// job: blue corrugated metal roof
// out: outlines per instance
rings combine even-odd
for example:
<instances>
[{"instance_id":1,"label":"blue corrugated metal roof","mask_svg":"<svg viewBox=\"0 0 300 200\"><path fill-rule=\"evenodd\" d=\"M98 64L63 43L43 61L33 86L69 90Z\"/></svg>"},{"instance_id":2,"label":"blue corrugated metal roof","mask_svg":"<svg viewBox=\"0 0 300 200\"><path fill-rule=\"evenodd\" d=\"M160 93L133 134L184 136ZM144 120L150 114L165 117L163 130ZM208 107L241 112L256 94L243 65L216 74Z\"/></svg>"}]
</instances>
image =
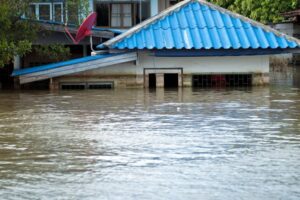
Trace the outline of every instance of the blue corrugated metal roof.
<instances>
[{"instance_id":1,"label":"blue corrugated metal roof","mask_svg":"<svg viewBox=\"0 0 300 200\"><path fill-rule=\"evenodd\" d=\"M87 62L105 58L113 56L119 55L121 54L105 54L101 55L91 56L75 59L70 60L56 63L45 65L22 69L13 71L12 76L19 76L32 73L53 69L69 65L77 64Z\"/></svg>"},{"instance_id":2,"label":"blue corrugated metal roof","mask_svg":"<svg viewBox=\"0 0 300 200\"><path fill-rule=\"evenodd\" d=\"M269 48L273 49L280 48L293 48L300 47L300 41L295 38L286 35L260 23L254 21L250 19L234 13L210 3L200 0L186 0L147 20L136 26L124 33L98 46L100 48L106 47L120 49L231 49L248 49Z\"/></svg>"}]
</instances>

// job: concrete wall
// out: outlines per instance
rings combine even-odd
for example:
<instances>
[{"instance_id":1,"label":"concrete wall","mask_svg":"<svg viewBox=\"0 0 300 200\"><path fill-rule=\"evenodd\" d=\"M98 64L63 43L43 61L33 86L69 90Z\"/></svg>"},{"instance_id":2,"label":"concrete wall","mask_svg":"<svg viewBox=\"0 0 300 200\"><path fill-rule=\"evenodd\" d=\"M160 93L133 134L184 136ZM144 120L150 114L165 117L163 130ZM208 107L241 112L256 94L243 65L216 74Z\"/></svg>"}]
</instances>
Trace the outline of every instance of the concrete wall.
<instances>
[{"instance_id":1,"label":"concrete wall","mask_svg":"<svg viewBox=\"0 0 300 200\"><path fill-rule=\"evenodd\" d=\"M162 69L166 70L170 69L182 69L183 75L182 79L183 86L191 86L192 82L192 74L199 74L253 74L253 85L261 85L269 83L269 56L249 56L227 57L154 57L152 52L146 52L140 52L138 55L139 58L137 63L131 62L115 65L100 69L87 71L83 73L63 77L56 79L58 83L61 82L80 82L112 81L115 83L115 87L144 87L144 69Z\"/></svg>"},{"instance_id":2,"label":"concrete wall","mask_svg":"<svg viewBox=\"0 0 300 200\"><path fill-rule=\"evenodd\" d=\"M276 24L272 26L274 28L279 31L291 36L298 38L300 38L300 25L291 23L283 23L279 24ZM274 63L272 62L272 65L278 65L278 62L281 63L299 63L300 61L300 55L298 54L294 54L290 53L288 54L284 54L280 55L272 56L273 57L272 61L277 60L275 61L278 61Z\"/></svg>"}]
</instances>

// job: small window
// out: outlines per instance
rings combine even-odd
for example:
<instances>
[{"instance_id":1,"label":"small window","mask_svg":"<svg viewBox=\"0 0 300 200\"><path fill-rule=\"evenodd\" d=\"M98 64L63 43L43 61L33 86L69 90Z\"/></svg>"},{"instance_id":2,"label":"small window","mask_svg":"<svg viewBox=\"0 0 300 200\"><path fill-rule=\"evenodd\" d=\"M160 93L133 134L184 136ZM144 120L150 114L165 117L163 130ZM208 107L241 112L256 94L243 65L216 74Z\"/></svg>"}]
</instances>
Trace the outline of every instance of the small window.
<instances>
[{"instance_id":1,"label":"small window","mask_svg":"<svg viewBox=\"0 0 300 200\"><path fill-rule=\"evenodd\" d=\"M50 4L41 4L37 5L39 6L39 20L51 20L51 9Z\"/></svg>"},{"instance_id":2,"label":"small window","mask_svg":"<svg viewBox=\"0 0 300 200\"><path fill-rule=\"evenodd\" d=\"M36 5L34 4L30 4L29 7L27 15L28 18L33 19L37 19L36 10Z\"/></svg>"},{"instance_id":3,"label":"small window","mask_svg":"<svg viewBox=\"0 0 300 200\"><path fill-rule=\"evenodd\" d=\"M54 8L54 12L53 14L55 23L56 22L63 22L63 4L61 3L54 3L53 8Z\"/></svg>"},{"instance_id":4,"label":"small window","mask_svg":"<svg viewBox=\"0 0 300 200\"><path fill-rule=\"evenodd\" d=\"M111 4L111 27L123 27L123 28L132 26L132 21L133 17L132 12L132 4Z\"/></svg>"}]
</instances>

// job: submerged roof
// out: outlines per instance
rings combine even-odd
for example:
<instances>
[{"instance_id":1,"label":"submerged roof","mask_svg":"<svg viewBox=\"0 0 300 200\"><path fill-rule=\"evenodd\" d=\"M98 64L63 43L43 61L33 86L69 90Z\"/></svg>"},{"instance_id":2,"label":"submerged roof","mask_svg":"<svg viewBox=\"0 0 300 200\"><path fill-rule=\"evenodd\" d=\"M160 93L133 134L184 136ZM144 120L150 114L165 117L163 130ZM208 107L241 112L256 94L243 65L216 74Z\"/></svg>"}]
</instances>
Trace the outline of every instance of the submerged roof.
<instances>
[{"instance_id":1,"label":"submerged roof","mask_svg":"<svg viewBox=\"0 0 300 200\"><path fill-rule=\"evenodd\" d=\"M11 76L19 76L20 84L23 84L37 81L44 80L52 78L79 73L89 70L97 69L109 66L118 64L137 60L137 52L127 52L123 53L113 53L100 55L92 56L61 62L56 63L47 65L24 69L19 70L15 70Z\"/></svg>"},{"instance_id":2,"label":"submerged roof","mask_svg":"<svg viewBox=\"0 0 300 200\"><path fill-rule=\"evenodd\" d=\"M300 47L300 40L289 36L269 27L245 17L234 13L215 5L202 0L186 0L169 8L157 15L128 30L124 33L101 44L97 48L102 48L106 47L120 49L223 49L247 49L268 48L275 49L296 48Z\"/></svg>"}]
</instances>

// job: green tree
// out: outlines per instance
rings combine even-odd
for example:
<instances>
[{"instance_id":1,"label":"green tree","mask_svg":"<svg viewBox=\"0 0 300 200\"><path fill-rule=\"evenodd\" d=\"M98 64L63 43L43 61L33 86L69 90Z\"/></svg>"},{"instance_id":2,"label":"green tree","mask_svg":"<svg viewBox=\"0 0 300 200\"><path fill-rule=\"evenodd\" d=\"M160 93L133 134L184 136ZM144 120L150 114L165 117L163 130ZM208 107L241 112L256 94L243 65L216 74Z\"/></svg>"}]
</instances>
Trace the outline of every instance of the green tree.
<instances>
[{"instance_id":1,"label":"green tree","mask_svg":"<svg viewBox=\"0 0 300 200\"><path fill-rule=\"evenodd\" d=\"M0 0L0 60L0 67L1 67L10 62L15 55L23 55L30 51L32 43L33 38L34 40L36 27L32 24L20 19L23 14L23 12L28 4L26 0L22 1L18 0Z\"/></svg>"},{"instance_id":2,"label":"green tree","mask_svg":"<svg viewBox=\"0 0 300 200\"><path fill-rule=\"evenodd\" d=\"M0 68L11 62L16 55L23 56L32 51L39 52L41 56L46 56L53 60L57 61L63 59L67 59L70 54L70 50L62 45L57 44L41 46L35 46L33 49L33 42L36 38L40 30L40 28L37 23L34 23L30 20L25 20L21 18L29 9L29 3L36 2L36 0L0 0ZM79 17L75 19L75 24L79 24L84 18L88 12L88 0L65 0L69 12L72 20L72 16L76 16Z\"/></svg>"},{"instance_id":3,"label":"green tree","mask_svg":"<svg viewBox=\"0 0 300 200\"><path fill-rule=\"evenodd\" d=\"M220 6L248 17L255 20L259 21L263 23L275 23L283 21L282 13L297 8L298 4L298 0L207 0Z\"/></svg>"}]
</instances>

